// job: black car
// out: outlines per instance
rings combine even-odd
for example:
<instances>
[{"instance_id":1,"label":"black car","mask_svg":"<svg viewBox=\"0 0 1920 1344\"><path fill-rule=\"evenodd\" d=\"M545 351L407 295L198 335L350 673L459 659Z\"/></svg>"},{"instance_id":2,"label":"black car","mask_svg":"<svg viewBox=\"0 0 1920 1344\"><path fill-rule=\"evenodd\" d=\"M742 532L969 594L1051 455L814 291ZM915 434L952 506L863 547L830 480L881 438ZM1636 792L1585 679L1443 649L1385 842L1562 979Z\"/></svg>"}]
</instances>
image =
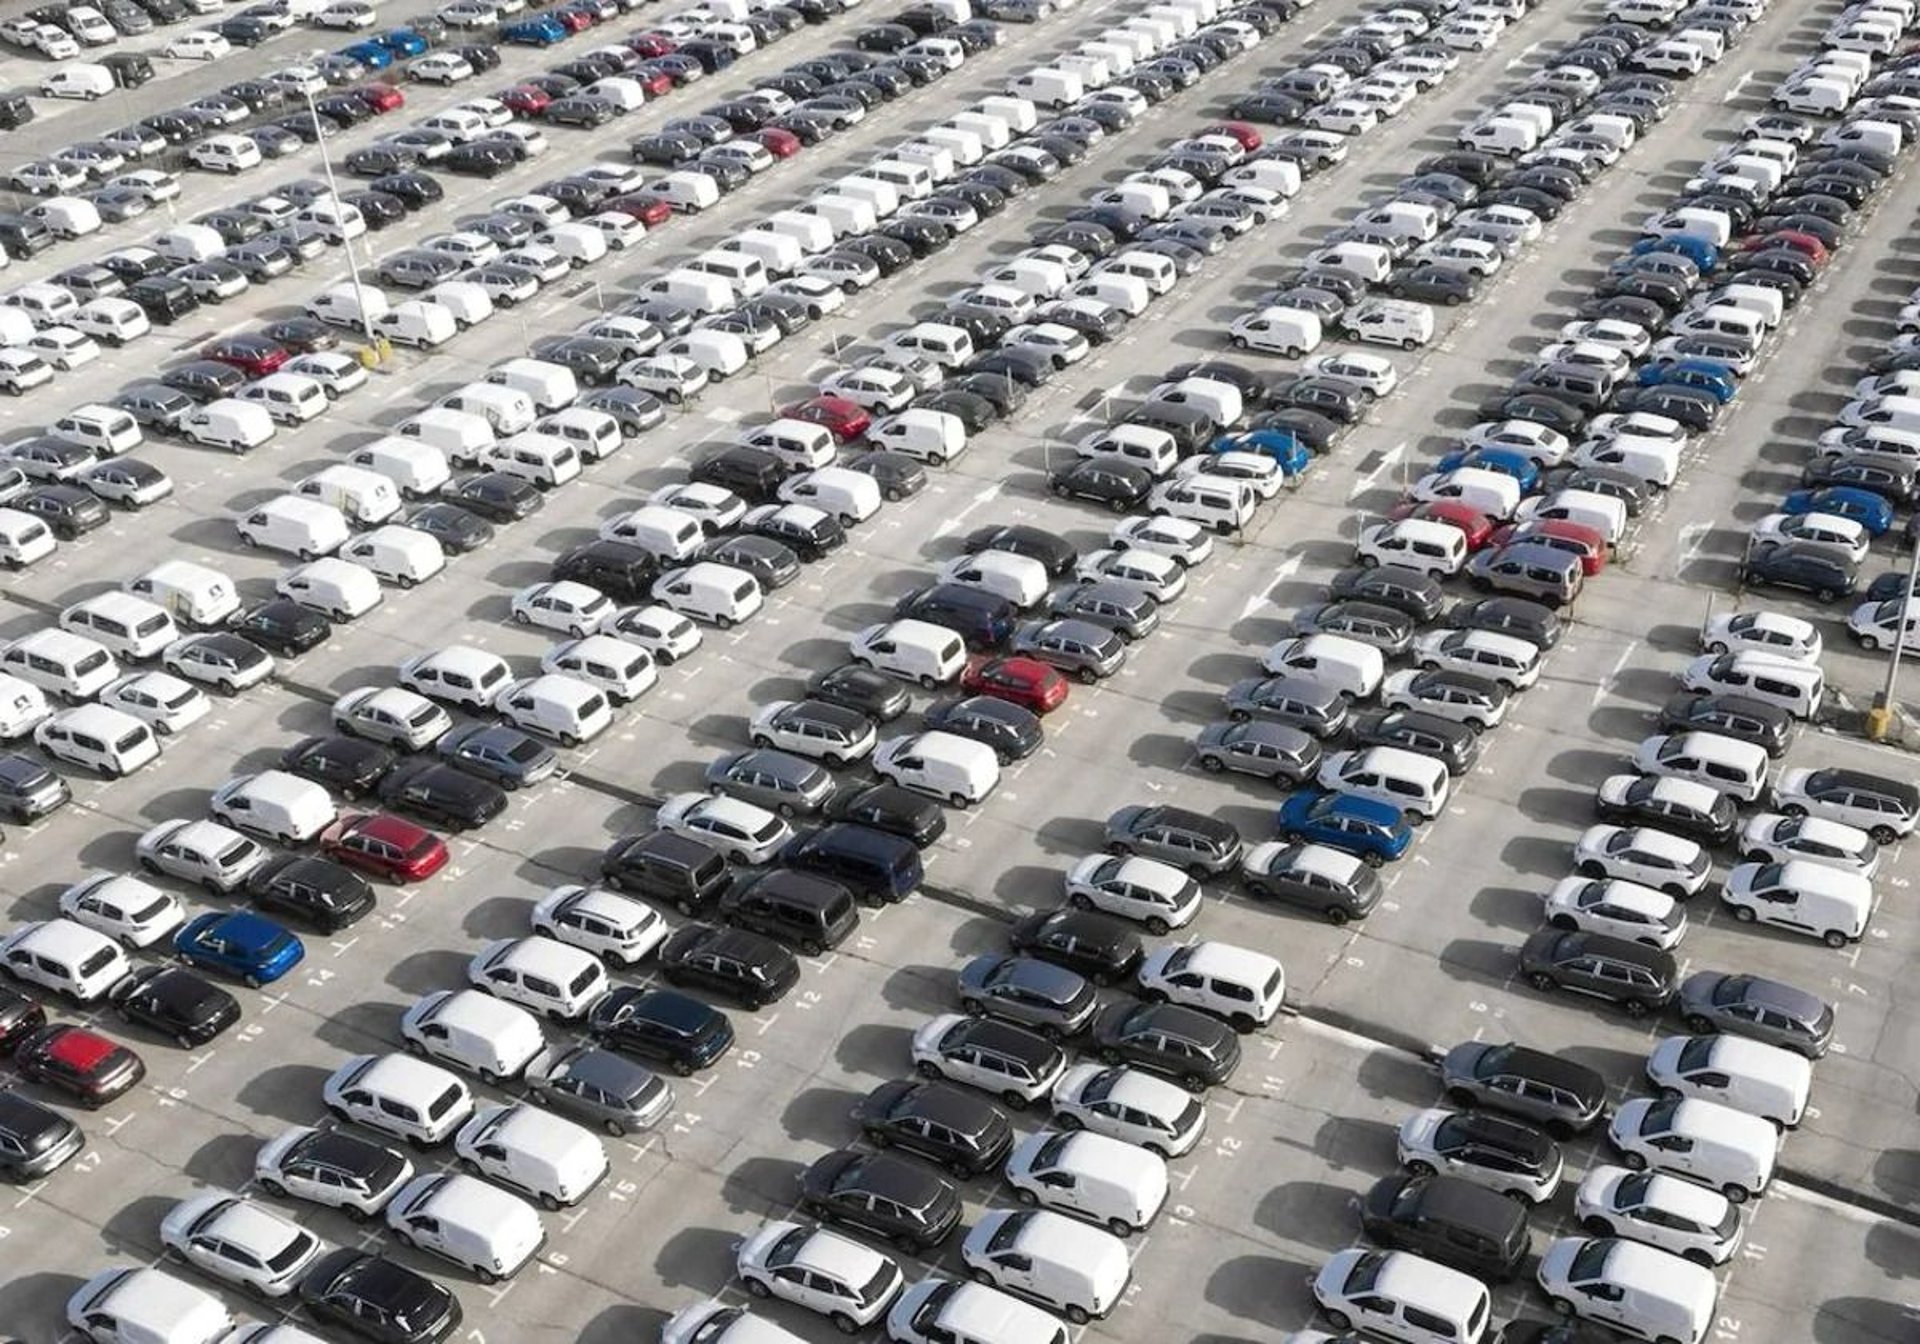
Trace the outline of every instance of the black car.
<instances>
[{"instance_id":1,"label":"black car","mask_svg":"<svg viewBox=\"0 0 1920 1344\"><path fill-rule=\"evenodd\" d=\"M358 738L335 735L307 737L288 748L280 757L279 768L323 786L344 799L353 800L372 795L384 777L397 764L398 756L389 749Z\"/></svg>"},{"instance_id":2,"label":"black car","mask_svg":"<svg viewBox=\"0 0 1920 1344\"><path fill-rule=\"evenodd\" d=\"M261 329L260 334L265 339L286 349L295 354L334 350L340 345L340 338L333 328L311 317L297 316L269 323Z\"/></svg>"},{"instance_id":3,"label":"black car","mask_svg":"<svg viewBox=\"0 0 1920 1344\"><path fill-rule=\"evenodd\" d=\"M377 797L386 808L408 813L443 829L466 829L481 825L503 813L507 805L506 792L496 785L454 766L421 760L406 761L387 773L377 787Z\"/></svg>"},{"instance_id":4,"label":"black car","mask_svg":"<svg viewBox=\"0 0 1920 1344\"><path fill-rule=\"evenodd\" d=\"M957 1177L972 1177L997 1168L1010 1152L1014 1136L1006 1115L978 1095L943 1082L900 1080L883 1083L855 1106L852 1117L875 1148L895 1147L943 1166Z\"/></svg>"},{"instance_id":5,"label":"black car","mask_svg":"<svg viewBox=\"0 0 1920 1344\"><path fill-rule=\"evenodd\" d=\"M1451 1176L1394 1174L1380 1179L1358 1203L1362 1233L1381 1246L1409 1251L1492 1282L1503 1283L1517 1277L1529 1247L1525 1206L1492 1190Z\"/></svg>"},{"instance_id":6,"label":"black car","mask_svg":"<svg viewBox=\"0 0 1920 1344\"><path fill-rule=\"evenodd\" d=\"M602 538L580 544L563 553L551 564L550 579L576 581L598 589L617 601L629 603L646 601L657 573L657 562L651 552L629 542Z\"/></svg>"},{"instance_id":7,"label":"black car","mask_svg":"<svg viewBox=\"0 0 1920 1344\"><path fill-rule=\"evenodd\" d=\"M1431 622L1439 616L1444 602L1443 589L1431 576L1394 566L1352 567L1338 572L1328 586L1328 594L1335 599L1358 599L1392 607L1423 623Z\"/></svg>"},{"instance_id":8,"label":"black car","mask_svg":"<svg viewBox=\"0 0 1920 1344\"><path fill-rule=\"evenodd\" d=\"M1482 743L1481 735L1465 724L1417 710L1387 709L1360 712L1350 720L1353 745L1357 747L1392 746L1440 760L1452 775L1464 774L1478 759Z\"/></svg>"},{"instance_id":9,"label":"black car","mask_svg":"<svg viewBox=\"0 0 1920 1344\"><path fill-rule=\"evenodd\" d=\"M1852 594L1857 582L1857 566L1849 559L1818 543L1788 542L1750 546L1741 561L1740 580L1746 586L1755 588L1774 587L1794 589L1810 593L1820 603L1829 604Z\"/></svg>"},{"instance_id":10,"label":"black car","mask_svg":"<svg viewBox=\"0 0 1920 1344\"><path fill-rule=\"evenodd\" d=\"M799 965L791 952L770 939L744 930L690 924L675 932L659 949L658 962L663 978L676 986L700 988L735 1000L753 1011L778 1000L798 981Z\"/></svg>"},{"instance_id":11,"label":"black car","mask_svg":"<svg viewBox=\"0 0 1920 1344\"><path fill-rule=\"evenodd\" d=\"M296 263L293 254L278 241L270 238L265 238L229 247L224 260L241 270L251 283L262 283L287 272Z\"/></svg>"},{"instance_id":12,"label":"black car","mask_svg":"<svg viewBox=\"0 0 1920 1344\"><path fill-rule=\"evenodd\" d=\"M1023 707L993 696L976 695L939 701L928 707L925 716L926 727L979 742L991 748L1002 766L1026 758L1041 746L1044 736L1038 716Z\"/></svg>"},{"instance_id":13,"label":"black car","mask_svg":"<svg viewBox=\"0 0 1920 1344\"><path fill-rule=\"evenodd\" d=\"M10 1054L20 1042L46 1024L45 1010L33 999L7 986L0 985L0 1054Z\"/></svg>"},{"instance_id":14,"label":"black car","mask_svg":"<svg viewBox=\"0 0 1920 1344\"><path fill-rule=\"evenodd\" d=\"M124 1021L146 1027L177 1042L183 1049L205 1044L241 1018L240 1002L230 993L182 967L149 966L140 968L111 990L114 1007Z\"/></svg>"},{"instance_id":15,"label":"black car","mask_svg":"<svg viewBox=\"0 0 1920 1344\"><path fill-rule=\"evenodd\" d=\"M111 520L111 514L102 501L88 490L77 486L55 483L38 486L13 502L10 507L40 518L59 539L70 540L104 525Z\"/></svg>"},{"instance_id":16,"label":"black car","mask_svg":"<svg viewBox=\"0 0 1920 1344\"><path fill-rule=\"evenodd\" d=\"M464 479L443 491L447 499L493 523L513 522L530 516L543 506L544 496L536 486L518 477L502 472L487 472Z\"/></svg>"},{"instance_id":17,"label":"black car","mask_svg":"<svg viewBox=\"0 0 1920 1344\"><path fill-rule=\"evenodd\" d=\"M1145 954L1140 937L1119 920L1097 913L1067 907L1029 915L1016 922L1008 932L1011 949L1029 953L1081 974L1097 985L1112 985L1130 977Z\"/></svg>"},{"instance_id":18,"label":"black car","mask_svg":"<svg viewBox=\"0 0 1920 1344\"><path fill-rule=\"evenodd\" d=\"M875 450L849 457L842 462L847 468L872 477L880 487L884 499L891 502L902 500L918 493L926 487L928 479L924 466L914 459L902 453L883 450Z\"/></svg>"},{"instance_id":19,"label":"black car","mask_svg":"<svg viewBox=\"0 0 1920 1344\"><path fill-rule=\"evenodd\" d=\"M1669 795L1679 792L1691 795L1694 789L1675 790L1659 776L1639 776L1617 794L1605 789L1595 800L1595 813L1601 820L1622 825L1644 825L1688 838L1710 847L1725 845L1733 839L1740 825L1733 797L1714 791L1712 804L1703 810L1695 805L1690 797L1678 798Z\"/></svg>"},{"instance_id":20,"label":"black car","mask_svg":"<svg viewBox=\"0 0 1920 1344\"><path fill-rule=\"evenodd\" d=\"M480 723L458 726L441 736L435 746L436 754L447 764L491 786L510 791L535 783L551 775L558 764L554 750L520 730L505 725Z\"/></svg>"},{"instance_id":21,"label":"black car","mask_svg":"<svg viewBox=\"0 0 1920 1344\"><path fill-rule=\"evenodd\" d=\"M907 693L898 680L856 664L849 663L814 674L807 683L807 696L856 710L880 722L889 721L904 713L910 703Z\"/></svg>"},{"instance_id":22,"label":"black car","mask_svg":"<svg viewBox=\"0 0 1920 1344\"><path fill-rule=\"evenodd\" d=\"M332 625L327 618L289 599L273 598L248 608L231 619L228 628L275 654L286 656L297 656L323 644L332 636Z\"/></svg>"},{"instance_id":23,"label":"black car","mask_svg":"<svg viewBox=\"0 0 1920 1344\"><path fill-rule=\"evenodd\" d=\"M402 520L406 526L416 528L435 538L449 554L462 554L475 550L489 542L494 536L494 525L467 508L449 502L428 502L417 506L406 514Z\"/></svg>"},{"instance_id":24,"label":"black car","mask_svg":"<svg viewBox=\"0 0 1920 1344\"><path fill-rule=\"evenodd\" d=\"M1508 596L1493 596L1459 603L1446 613L1444 623L1448 628L1488 630L1522 639L1543 650L1552 648L1558 643L1564 628L1561 618L1551 608L1526 599Z\"/></svg>"},{"instance_id":25,"label":"black car","mask_svg":"<svg viewBox=\"0 0 1920 1344\"><path fill-rule=\"evenodd\" d=\"M923 849L945 832L945 811L930 799L894 785L882 783L836 795L829 800L827 814L835 820L855 823L884 833L902 838Z\"/></svg>"},{"instance_id":26,"label":"black car","mask_svg":"<svg viewBox=\"0 0 1920 1344\"><path fill-rule=\"evenodd\" d=\"M800 557L784 543L759 535L723 535L705 544L698 553L700 559L717 562L747 571L767 592L782 588L799 577L801 566Z\"/></svg>"},{"instance_id":27,"label":"black car","mask_svg":"<svg viewBox=\"0 0 1920 1344\"><path fill-rule=\"evenodd\" d=\"M44 1178L85 1148L84 1132L69 1119L14 1090L0 1090L0 1179L15 1184L26 1184Z\"/></svg>"},{"instance_id":28,"label":"black car","mask_svg":"<svg viewBox=\"0 0 1920 1344\"><path fill-rule=\"evenodd\" d=\"M434 177L425 171L407 170L392 173L375 179L369 183L370 188L399 200L410 210L417 210L444 198L445 190Z\"/></svg>"},{"instance_id":29,"label":"black car","mask_svg":"<svg viewBox=\"0 0 1920 1344\"><path fill-rule=\"evenodd\" d=\"M1126 1064L1172 1077L1193 1092L1224 1082L1238 1064L1242 1052L1235 1029L1205 1013L1177 1005L1123 1000L1109 1004L1097 1015L1091 1029L1092 1047L1099 1060L1109 1065Z\"/></svg>"},{"instance_id":30,"label":"black car","mask_svg":"<svg viewBox=\"0 0 1920 1344\"><path fill-rule=\"evenodd\" d=\"M769 502L788 471L782 459L770 452L737 444L701 457L689 471L690 480L724 487L753 502Z\"/></svg>"},{"instance_id":31,"label":"black car","mask_svg":"<svg viewBox=\"0 0 1920 1344\"><path fill-rule=\"evenodd\" d=\"M1784 753L1792 737L1793 719L1789 712L1775 705L1732 694L1694 694L1682 691L1669 698L1660 711L1658 729L1664 732L1707 731L1759 745L1776 759Z\"/></svg>"},{"instance_id":32,"label":"black car","mask_svg":"<svg viewBox=\"0 0 1920 1344\"><path fill-rule=\"evenodd\" d=\"M1920 485L1914 464L1904 459L1877 454L1863 453L1845 457L1823 456L1808 464L1802 471L1801 485L1807 488L1840 485L1864 489L1880 495L1896 507L1913 502Z\"/></svg>"},{"instance_id":33,"label":"black car","mask_svg":"<svg viewBox=\"0 0 1920 1344\"><path fill-rule=\"evenodd\" d=\"M1519 954L1519 973L1533 988L1546 992L1560 987L1616 1003L1631 1017L1639 1018L1661 1010L1676 997L1679 981L1678 966L1670 952L1631 941L1583 931L1569 931L1548 927L1532 933Z\"/></svg>"},{"instance_id":34,"label":"black car","mask_svg":"<svg viewBox=\"0 0 1920 1344\"><path fill-rule=\"evenodd\" d=\"M249 876L246 889L257 907L278 916L290 917L325 934L333 934L356 923L376 907L373 888L363 878L338 863L318 857L283 856L270 861Z\"/></svg>"},{"instance_id":35,"label":"black car","mask_svg":"<svg viewBox=\"0 0 1920 1344\"><path fill-rule=\"evenodd\" d=\"M1477 292L1480 282L1477 277L1466 271L1438 265L1419 265L1403 274L1397 274L1387 289L1396 297L1451 306L1471 300Z\"/></svg>"},{"instance_id":36,"label":"black car","mask_svg":"<svg viewBox=\"0 0 1920 1344\"><path fill-rule=\"evenodd\" d=\"M464 1317L458 1300L443 1286L385 1257L368 1252L344 1248L322 1257L303 1277L297 1289L302 1306L324 1325L381 1344L436 1344L454 1333Z\"/></svg>"},{"instance_id":37,"label":"black car","mask_svg":"<svg viewBox=\"0 0 1920 1344\"><path fill-rule=\"evenodd\" d=\"M588 1030L602 1044L616 1052L648 1062L662 1063L683 1077L714 1063L733 1043L735 1032L726 1015L694 998L674 991L618 986L593 1004L587 1019Z\"/></svg>"},{"instance_id":38,"label":"black car","mask_svg":"<svg viewBox=\"0 0 1920 1344\"><path fill-rule=\"evenodd\" d=\"M884 1153L870 1154L844 1148L824 1155L809 1166L800 1178L800 1211L824 1221L847 1225L889 1240L905 1252L918 1254L940 1244L958 1227L962 1203L953 1185L921 1166Z\"/></svg>"},{"instance_id":39,"label":"black car","mask_svg":"<svg viewBox=\"0 0 1920 1344\"><path fill-rule=\"evenodd\" d=\"M748 516L740 526L746 534L765 538L786 546L803 560L810 561L817 560L846 544L846 532L837 520L825 514L814 520L804 521L781 509L775 508L763 513L756 511Z\"/></svg>"},{"instance_id":40,"label":"black car","mask_svg":"<svg viewBox=\"0 0 1920 1344\"><path fill-rule=\"evenodd\" d=\"M162 374L159 380L162 385L185 394L202 404L232 396L249 381L247 374L234 365L211 359L197 359L174 367Z\"/></svg>"},{"instance_id":41,"label":"black car","mask_svg":"<svg viewBox=\"0 0 1920 1344\"><path fill-rule=\"evenodd\" d=\"M1103 504L1115 513L1127 513L1140 508L1152 490L1155 478L1146 469L1132 464L1095 459L1081 459L1050 475L1047 486L1053 494L1063 499L1076 498Z\"/></svg>"},{"instance_id":42,"label":"black car","mask_svg":"<svg viewBox=\"0 0 1920 1344\"><path fill-rule=\"evenodd\" d=\"M477 141L457 145L439 161L439 166L445 171L462 175L489 178L496 177L514 167L518 160L515 150L505 144L491 141Z\"/></svg>"}]
</instances>

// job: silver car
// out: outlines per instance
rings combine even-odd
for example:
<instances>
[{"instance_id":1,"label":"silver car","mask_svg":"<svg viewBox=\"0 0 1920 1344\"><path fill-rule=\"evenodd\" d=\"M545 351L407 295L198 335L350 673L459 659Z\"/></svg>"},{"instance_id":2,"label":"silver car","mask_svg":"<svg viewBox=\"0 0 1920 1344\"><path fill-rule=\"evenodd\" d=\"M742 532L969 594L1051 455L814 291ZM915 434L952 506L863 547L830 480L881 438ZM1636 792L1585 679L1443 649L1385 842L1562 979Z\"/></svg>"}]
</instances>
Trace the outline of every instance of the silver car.
<instances>
[{"instance_id":1,"label":"silver car","mask_svg":"<svg viewBox=\"0 0 1920 1344\"><path fill-rule=\"evenodd\" d=\"M544 1105L599 1127L615 1137L644 1130L658 1122L674 1106L674 1093L670 1084L647 1069L609 1051L588 1045L544 1049L527 1067L525 1077L530 1093Z\"/></svg>"},{"instance_id":2,"label":"silver car","mask_svg":"<svg viewBox=\"0 0 1920 1344\"><path fill-rule=\"evenodd\" d=\"M709 766L704 777L710 793L727 795L789 817L818 814L833 792L833 776L824 766L786 752L765 748L754 748L724 755Z\"/></svg>"},{"instance_id":3,"label":"silver car","mask_svg":"<svg viewBox=\"0 0 1920 1344\"><path fill-rule=\"evenodd\" d=\"M1744 1036L1788 1049L1814 1060L1824 1055L1832 1043L1834 1007L1813 994L1784 983L1756 976L1700 971L1688 976L1679 987L1679 1016L1689 1031L1702 1034L1717 1031Z\"/></svg>"}]
</instances>

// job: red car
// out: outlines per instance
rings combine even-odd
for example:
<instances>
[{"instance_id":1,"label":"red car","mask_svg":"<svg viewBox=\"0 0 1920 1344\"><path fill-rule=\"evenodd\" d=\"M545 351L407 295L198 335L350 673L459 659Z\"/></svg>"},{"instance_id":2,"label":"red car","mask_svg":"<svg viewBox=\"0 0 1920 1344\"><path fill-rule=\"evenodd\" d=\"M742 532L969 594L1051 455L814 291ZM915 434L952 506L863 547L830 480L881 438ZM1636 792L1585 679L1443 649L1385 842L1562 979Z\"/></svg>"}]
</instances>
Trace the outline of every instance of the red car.
<instances>
[{"instance_id":1,"label":"red car","mask_svg":"<svg viewBox=\"0 0 1920 1344\"><path fill-rule=\"evenodd\" d=\"M596 21L593 15L581 9L560 8L550 11L550 16L567 28L570 33L577 34L594 25Z\"/></svg>"},{"instance_id":2,"label":"red car","mask_svg":"<svg viewBox=\"0 0 1920 1344\"><path fill-rule=\"evenodd\" d=\"M255 379L279 370L291 357L291 352L276 342L257 335L239 334L216 339L202 350L203 357L232 365Z\"/></svg>"},{"instance_id":3,"label":"red car","mask_svg":"<svg viewBox=\"0 0 1920 1344\"><path fill-rule=\"evenodd\" d=\"M14 1065L23 1078L53 1087L74 1097L83 1106L94 1110L124 1095L145 1077L144 1063L135 1052L96 1032L71 1024L56 1024L41 1028L22 1042L15 1053Z\"/></svg>"},{"instance_id":4,"label":"red car","mask_svg":"<svg viewBox=\"0 0 1920 1344\"><path fill-rule=\"evenodd\" d=\"M450 858L446 846L436 834L409 821L386 813L347 814L328 827L320 837L321 852L329 858L398 883L424 880L443 868Z\"/></svg>"},{"instance_id":5,"label":"red car","mask_svg":"<svg viewBox=\"0 0 1920 1344\"><path fill-rule=\"evenodd\" d=\"M375 83L360 87L355 91L358 97L375 112L382 114L398 110L404 107L406 102L404 95L400 90L384 84Z\"/></svg>"},{"instance_id":6,"label":"red car","mask_svg":"<svg viewBox=\"0 0 1920 1344\"><path fill-rule=\"evenodd\" d=\"M635 35L626 39L625 44L628 48L644 58L651 58L665 55L675 51L677 43L661 34L648 32Z\"/></svg>"},{"instance_id":7,"label":"red car","mask_svg":"<svg viewBox=\"0 0 1920 1344\"><path fill-rule=\"evenodd\" d=\"M754 133L754 138L776 158L788 158L799 152L803 144L796 135L789 131L776 127L766 127Z\"/></svg>"},{"instance_id":8,"label":"red car","mask_svg":"<svg viewBox=\"0 0 1920 1344\"><path fill-rule=\"evenodd\" d=\"M1490 544L1496 548L1511 543L1526 541L1542 544L1577 555L1581 560L1584 576L1591 577L1599 573L1606 563L1607 545L1604 536L1595 529L1569 520L1553 519L1538 519L1501 527L1492 538Z\"/></svg>"},{"instance_id":9,"label":"red car","mask_svg":"<svg viewBox=\"0 0 1920 1344\"><path fill-rule=\"evenodd\" d=\"M1451 525L1463 533L1469 552L1477 551L1490 542L1495 525L1488 516L1459 501L1441 500L1420 503L1404 502L1398 505L1390 512L1389 517L1395 520L1410 518L1441 522Z\"/></svg>"},{"instance_id":10,"label":"red car","mask_svg":"<svg viewBox=\"0 0 1920 1344\"><path fill-rule=\"evenodd\" d=\"M1249 155L1257 151L1263 146L1263 138L1256 128L1247 122L1227 121L1207 126L1200 134L1225 136L1236 140Z\"/></svg>"},{"instance_id":11,"label":"red car","mask_svg":"<svg viewBox=\"0 0 1920 1344\"><path fill-rule=\"evenodd\" d=\"M673 212L671 206L663 200L631 194L612 197L601 205L602 210L623 213L639 220L650 229L657 228L670 220Z\"/></svg>"},{"instance_id":12,"label":"red car","mask_svg":"<svg viewBox=\"0 0 1920 1344\"><path fill-rule=\"evenodd\" d=\"M553 99L543 90L531 85L517 85L500 92L496 97L518 117L537 117L543 114Z\"/></svg>"},{"instance_id":13,"label":"red car","mask_svg":"<svg viewBox=\"0 0 1920 1344\"><path fill-rule=\"evenodd\" d=\"M1779 230L1763 235L1749 235L1741 240L1739 248L1742 252L1750 252L1779 247L1789 248L1800 252L1818 267L1824 265L1831 255L1820 239L1811 234L1796 230Z\"/></svg>"},{"instance_id":14,"label":"red car","mask_svg":"<svg viewBox=\"0 0 1920 1344\"><path fill-rule=\"evenodd\" d=\"M810 400L784 409L781 413L783 417L819 425L829 430L838 444L863 437L873 422L868 410L845 398L831 395L821 395Z\"/></svg>"},{"instance_id":15,"label":"red car","mask_svg":"<svg viewBox=\"0 0 1920 1344\"><path fill-rule=\"evenodd\" d=\"M1065 677L1054 668L1035 659L1019 656L986 656L971 658L960 680L961 688L970 693L995 697L1023 707L1036 714L1046 714L1063 703L1068 695L1069 685Z\"/></svg>"},{"instance_id":16,"label":"red car","mask_svg":"<svg viewBox=\"0 0 1920 1344\"><path fill-rule=\"evenodd\" d=\"M641 84L648 97L656 98L666 95L675 88L673 77L662 71L640 71L627 76Z\"/></svg>"}]
</instances>

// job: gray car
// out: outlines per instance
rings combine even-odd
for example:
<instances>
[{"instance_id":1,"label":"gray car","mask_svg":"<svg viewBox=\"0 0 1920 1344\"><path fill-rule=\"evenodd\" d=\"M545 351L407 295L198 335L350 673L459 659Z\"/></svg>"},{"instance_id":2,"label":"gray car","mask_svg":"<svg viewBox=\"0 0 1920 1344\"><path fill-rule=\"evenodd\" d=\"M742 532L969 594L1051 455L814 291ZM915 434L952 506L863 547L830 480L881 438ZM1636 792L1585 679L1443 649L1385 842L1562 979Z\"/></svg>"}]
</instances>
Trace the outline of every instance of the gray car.
<instances>
[{"instance_id":1,"label":"gray car","mask_svg":"<svg viewBox=\"0 0 1920 1344\"><path fill-rule=\"evenodd\" d=\"M705 778L710 793L730 796L773 811L784 817L817 814L833 792L833 776L824 766L789 753L768 748L754 748L724 755L708 767Z\"/></svg>"},{"instance_id":2,"label":"gray car","mask_svg":"<svg viewBox=\"0 0 1920 1344\"><path fill-rule=\"evenodd\" d=\"M1345 730L1349 714L1346 696L1330 685L1296 673L1275 676L1243 679L1231 686L1224 696L1226 714L1235 722L1263 721L1294 726L1323 741Z\"/></svg>"},{"instance_id":3,"label":"gray car","mask_svg":"<svg viewBox=\"0 0 1920 1344\"><path fill-rule=\"evenodd\" d=\"M1309 605L1297 613L1291 627L1294 634L1330 633L1340 635L1372 646L1388 657L1404 654L1410 648L1414 633L1414 622L1405 613L1385 605L1360 601L1339 600Z\"/></svg>"},{"instance_id":4,"label":"gray car","mask_svg":"<svg viewBox=\"0 0 1920 1344\"><path fill-rule=\"evenodd\" d=\"M1134 586L1107 580L1094 580L1059 590L1049 598L1048 610L1051 615L1094 624L1113 631L1129 642L1140 639L1159 628L1160 618L1157 600Z\"/></svg>"},{"instance_id":5,"label":"gray car","mask_svg":"<svg viewBox=\"0 0 1920 1344\"><path fill-rule=\"evenodd\" d=\"M1086 683L1096 682L1118 671L1126 656L1125 642L1116 631L1076 618L1022 622L1011 637L1010 651L1045 663Z\"/></svg>"},{"instance_id":6,"label":"gray car","mask_svg":"<svg viewBox=\"0 0 1920 1344\"><path fill-rule=\"evenodd\" d=\"M1816 995L1781 982L1755 976L1703 971L1688 976L1679 987L1680 1016L1688 1030L1697 1033L1721 1032L1744 1036L1788 1049L1814 1060L1826 1054L1832 1040L1835 1009Z\"/></svg>"},{"instance_id":7,"label":"gray car","mask_svg":"<svg viewBox=\"0 0 1920 1344\"><path fill-rule=\"evenodd\" d=\"M1043 960L1021 955L984 954L969 961L958 974L958 991L962 1006L970 1014L996 1017L1037 1030L1051 1042L1081 1033L1089 1025L1099 1005L1091 984L1079 974Z\"/></svg>"},{"instance_id":8,"label":"gray car","mask_svg":"<svg viewBox=\"0 0 1920 1344\"><path fill-rule=\"evenodd\" d=\"M1251 897L1296 905L1316 913L1337 926L1365 917L1377 904L1385 888L1376 871L1360 858L1325 845L1268 841L1250 850L1241 872L1241 883Z\"/></svg>"},{"instance_id":9,"label":"gray car","mask_svg":"<svg viewBox=\"0 0 1920 1344\"><path fill-rule=\"evenodd\" d=\"M1323 755L1319 743L1302 729L1281 723L1255 720L1244 722L1217 722L1201 730L1194 743L1200 765L1209 772L1235 771L1290 785L1312 778Z\"/></svg>"},{"instance_id":10,"label":"gray car","mask_svg":"<svg viewBox=\"0 0 1920 1344\"><path fill-rule=\"evenodd\" d=\"M1566 1137L1592 1127L1603 1114L1607 1091L1605 1079L1597 1071L1544 1052L1508 1043L1466 1042L1449 1049L1442 1062L1442 1080L1448 1103L1461 1106L1484 1106L1543 1124L1555 1137Z\"/></svg>"},{"instance_id":11,"label":"gray car","mask_svg":"<svg viewBox=\"0 0 1920 1344\"><path fill-rule=\"evenodd\" d=\"M1177 807L1136 805L1121 808L1111 815L1104 828L1107 852L1155 859L1203 879L1235 868L1244 848L1240 835L1227 823L1194 811Z\"/></svg>"},{"instance_id":12,"label":"gray car","mask_svg":"<svg viewBox=\"0 0 1920 1344\"><path fill-rule=\"evenodd\" d=\"M671 1109L674 1097L671 1085L648 1069L610 1051L590 1046L545 1049L529 1064L525 1076L529 1092L545 1106L596 1126L615 1137L649 1128Z\"/></svg>"},{"instance_id":13,"label":"gray car","mask_svg":"<svg viewBox=\"0 0 1920 1344\"><path fill-rule=\"evenodd\" d=\"M552 775L557 765L557 756L551 748L517 729L495 724L477 724L458 727L442 736L435 747L443 762L509 790L537 784Z\"/></svg>"}]
</instances>

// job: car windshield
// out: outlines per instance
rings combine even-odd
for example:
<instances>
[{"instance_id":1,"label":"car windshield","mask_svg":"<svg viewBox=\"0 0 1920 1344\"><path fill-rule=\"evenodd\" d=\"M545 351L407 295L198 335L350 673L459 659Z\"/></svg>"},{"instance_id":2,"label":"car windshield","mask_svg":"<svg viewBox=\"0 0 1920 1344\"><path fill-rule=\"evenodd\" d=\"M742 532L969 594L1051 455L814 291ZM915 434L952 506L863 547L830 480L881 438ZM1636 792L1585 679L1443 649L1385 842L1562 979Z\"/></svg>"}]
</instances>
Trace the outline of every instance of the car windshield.
<instances>
[{"instance_id":1,"label":"car windshield","mask_svg":"<svg viewBox=\"0 0 1920 1344\"><path fill-rule=\"evenodd\" d=\"M1575 1284L1598 1280L1604 1275L1606 1263L1614 1243L1608 1239L1594 1239L1586 1242L1573 1258L1568 1271L1569 1280Z\"/></svg>"}]
</instances>

